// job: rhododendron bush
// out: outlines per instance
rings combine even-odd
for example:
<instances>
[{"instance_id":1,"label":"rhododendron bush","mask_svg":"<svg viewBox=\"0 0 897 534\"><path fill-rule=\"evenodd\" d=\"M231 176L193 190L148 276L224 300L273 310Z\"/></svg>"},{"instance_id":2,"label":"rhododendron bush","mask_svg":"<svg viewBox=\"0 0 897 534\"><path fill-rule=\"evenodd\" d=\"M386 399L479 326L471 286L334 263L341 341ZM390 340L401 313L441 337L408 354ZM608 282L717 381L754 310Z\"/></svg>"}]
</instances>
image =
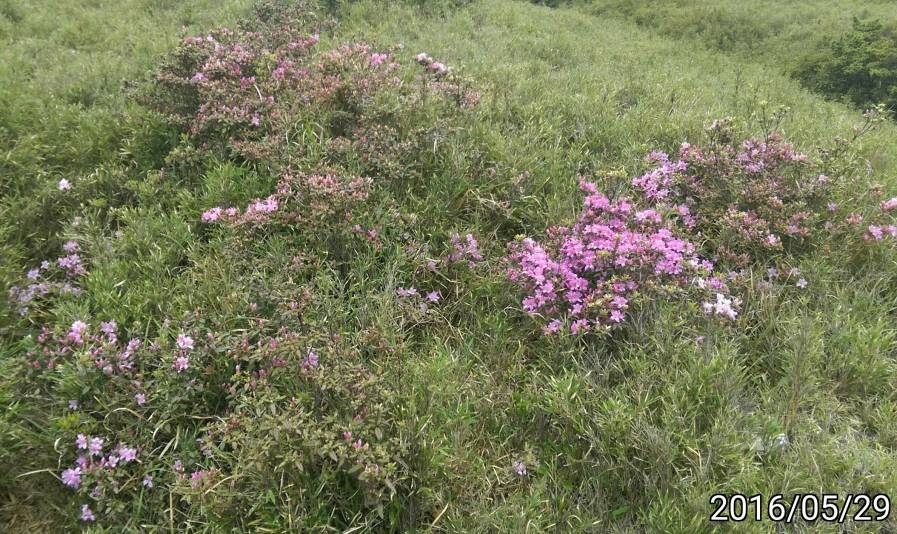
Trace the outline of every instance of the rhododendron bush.
<instances>
[{"instance_id":1,"label":"rhododendron bush","mask_svg":"<svg viewBox=\"0 0 897 534\"><path fill-rule=\"evenodd\" d=\"M612 201L597 189L595 184L583 181L580 186L587 194L584 201L584 209L573 226L550 227L544 244L529 238L510 244L508 277L530 293L522 300L525 312L546 317L545 333L554 333L563 328L578 333L589 330L605 330L624 322L628 308L642 299L651 299L663 294L676 294L696 280L705 281L713 267L709 261L698 256L695 244L688 240L668 213L637 205L625 198ZM721 290L722 284L714 278L715 287Z\"/></svg>"},{"instance_id":2,"label":"rhododendron bush","mask_svg":"<svg viewBox=\"0 0 897 534\"><path fill-rule=\"evenodd\" d=\"M813 158L798 152L777 133L734 143L731 119L721 119L708 126L709 142L704 146L682 143L676 160L657 150L646 156L650 169L632 180L634 198L609 199L591 182L579 184L586 193L584 209L574 225L549 227L543 242L528 237L510 244L508 278L528 292L521 302L525 313L545 319L544 331L548 334L567 329L573 333L607 330L625 323L627 310L637 302L658 298L696 298L685 287L713 293L701 303L704 314L736 319L741 299L732 295L728 282L739 278L739 272L713 273L714 264L739 269L764 266L825 244L838 243L846 247L897 236L893 213L897 208L895 198L874 203L882 192L859 183L848 140L836 140L836 148ZM857 129L854 140L871 130L882 118L873 110L866 114L866 123ZM838 194L851 202L845 208L834 201ZM800 277L796 286L803 289L808 282Z\"/></svg>"},{"instance_id":3,"label":"rhododendron bush","mask_svg":"<svg viewBox=\"0 0 897 534\"><path fill-rule=\"evenodd\" d=\"M202 318L201 312L177 324L169 320L152 340L123 335L116 322L83 317L66 328L44 328L37 336L26 338L29 384L64 400L71 428L62 432L60 482L77 496L78 506L90 510L81 516L82 521L123 522L134 499L162 507L172 491L181 507L204 506L209 514L232 521L236 510L252 506L269 488L271 473L280 473L296 484L327 484L328 490L317 498L322 506L381 510L404 486L409 449L395 421L397 399L392 376L372 364L386 348L364 347L353 332L343 335L316 333L326 324L327 290L310 282L297 288L295 284L259 299L271 300L267 313L254 301L235 318L243 328ZM303 280L315 270L297 261L290 270ZM56 384L61 376L67 384L76 377L87 388Z\"/></svg>"},{"instance_id":4,"label":"rhododendron bush","mask_svg":"<svg viewBox=\"0 0 897 534\"><path fill-rule=\"evenodd\" d=\"M137 507L237 523L277 485L298 488L291 494L311 509L341 510L348 525L354 510L383 516L407 495L411 449L396 416L401 413L393 371L377 362L396 350L371 327L360 332L327 318L335 283L314 285L355 254L353 239L379 247L381 226L399 227L392 197L421 175L424 164L417 152L428 148L431 137L453 127L479 98L449 67L429 57L400 64L396 49L379 49L362 42L319 50L319 34L305 26L268 22L257 31L222 29L185 39L138 95L180 135L157 178L187 182L225 160L253 168L254 176L276 177L273 189L255 198L229 183L228 203L205 205L195 221L205 238L221 246L228 278L253 294L223 294L228 315L201 309L187 317L139 317L147 322L119 324L102 309L93 315L79 285L89 274L84 252L76 241L65 242L63 256L34 267L8 296L37 328L21 342L25 357L23 384L63 402L68 415L60 432L58 479L71 495L80 523L122 524ZM483 259L473 235L453 238L452 252L437 260L440 268L463 264L470 267ZM255 254L258 249L278 242L291 248L292 260L284 265ZM439 289L432 289L407 313L423 313L442 299ZM60 305L72 307L63 323L49 311ZM70 194L73 184L63 179L58 185L59 194ZM101 240L106 262L114 245ZM408 289L399 311L417 295ZM302 492L312 486L320 489L312 499Z\"/></svg>"},{"instance_id":5,"label":"rhododendron bush","mask_svg":"<svg viewBox=\"0 0 897 534\"><path fill-rule=\"evenodd\" d=\"M176 53L159 70L154 84L141 97L187 135L189 141L173 154L173 161L192 161L197 151L234 155L283 170L291 161L304 156L301 144L290 142L290 138L309 135L309 129L325 129L314 133L325 137L337 161L346 144L354 149L362 159L374 159L394 165L409 148L408 141L422 142L427 135L425 130L406 131L409 116L472 107L479 95L444 65L429 58L413 83L406 81L394 50L378 50L364 42L342 45L329 50L318 50L319 36L288 26L278 26L264 33L224 29L185 39Z\"/></svg>"},{"instance_id":6,"label":"rhododendron bush","mask_svg":"<svg viewBox=\"0 0 897 534\"><path fill-rule=\"evenodd\" d=\"M764 138L750 138L736 143L730 119L720 119L708 127L709 142L702 146L683 142L675 159L663 152L655 151L646 157L651 169L631 182L635 189L646 201L655 202L675 210L682 224L700 241L706 241L705 251L732 266L743 267L754 261L769 261L787 252L793 254L808 250L839 233L856 233L855 229L864 219L857 211L868 205L868 186L863 186L854 173L857 166L843 164L845 153L849 152L849 144L842 140L835 149L814 157L800 153L778 133L772 132ZM869 213L873 221L870 234L879 241L884 234L897 235L897 230L882 213ZM866 123L855 138L871 129L882 119L875 111L869 111ZM837 196L850 199L851 205L842 206L835 201Z\"/></svg>"}]
</instances>

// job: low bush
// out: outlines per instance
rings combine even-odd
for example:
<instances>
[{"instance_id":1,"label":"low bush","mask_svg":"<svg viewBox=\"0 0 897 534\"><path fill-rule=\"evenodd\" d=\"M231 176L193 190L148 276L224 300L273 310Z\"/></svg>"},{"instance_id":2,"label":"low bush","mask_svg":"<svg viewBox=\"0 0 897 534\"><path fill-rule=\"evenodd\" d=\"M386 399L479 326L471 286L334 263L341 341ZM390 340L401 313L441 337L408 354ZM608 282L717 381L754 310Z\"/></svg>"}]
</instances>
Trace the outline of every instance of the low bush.
<instances>
[{"instance_id":1,"label":"low bush","mask_svg":"<svg viewBox=\"0 0 897 534\"><path fill-rule=\"evenodd\" d=\"M795 70L794 75L810 89L837 100L844 100L861 109L867 109L882 104L892 113L897 112L897 30L876 20L866 21L854 18L852 29L826 47L806 57Z\"/></svg>"}]
</instances>

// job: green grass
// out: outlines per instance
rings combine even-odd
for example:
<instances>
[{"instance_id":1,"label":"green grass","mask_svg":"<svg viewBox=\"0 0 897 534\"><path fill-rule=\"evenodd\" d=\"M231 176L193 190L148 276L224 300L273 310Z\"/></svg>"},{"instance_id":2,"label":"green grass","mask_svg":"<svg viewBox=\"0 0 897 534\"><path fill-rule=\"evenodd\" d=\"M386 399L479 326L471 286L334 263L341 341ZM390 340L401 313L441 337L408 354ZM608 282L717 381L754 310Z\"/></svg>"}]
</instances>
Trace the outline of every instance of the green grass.
<instances>
[{"instance_id":1,"label":"green grass","mask_svg":"<svg viewBox=\"0 0 897 534\"><path fill-rule=\"evenodd\" d=\"M780 104L791 108L781 130L807 153L863 121L857 112L812 94L771 63L787 62L811 39L841 31L861 3L805 2L772 8L758 35L736 32L728 45L712 46L720 31L750 17L739 8L668 6L661 32L607 13L639 19L650 5L597 3L579 10L554 9L506 0L482 1L438 15L405 5L367 1L341 6L336 34L322 36L325 45L363 39L378 45L403 44L402 58L426 51L472 79L483 97L471 120L436 144L425 176L396 193L398 213L413 214L383 251L357 249L338 269L321 268L310 275L287 275L289 259L302 244L287 236L259 238L248 243L208 232L195 221L216 200L262 197L272 178L237 162L222 162L198 175L163 177L155 170L174 141L121 87L125 80L142 77L174 43L183 24L195 29L231 24L246 2L90 2L59 2L56 11L0 2L0 147L1 213L29 224L2 223L3 275L8 285L68 236L90 245L92 264L83 300L61 302L41 318L63 326L82 316L113 317L134 332L165 331L164 319L180 320L197 310L232 325L235 337L245 328L244 305L256 296L307 287L322 297L308 313L308 325L368 349L370 331L395 351L373 362L388 378L397 399L394 417L414 451L409 494L382 520L347 505L341 510L318 509L316 483L305 494L283 490L282 467L262 474L272 494L246 517L219 520L204 509L144 508L120 529L283 530L289 527L460 532L774 532L772 522L719 527L708 522L713 493L885 493L897 498L897 330L894 326L897 266L892 249L858 260L842 250L825 250L795 261L811 285L747 298L751 306L733 330L704 324L694 303L658 303L612 341L544 339L524 313L498 268L446 282L458 291L432 323L414 324L395 305L394 290L410 282L415 265L403 246L473 231L492 260L516 234L539 235L550 225L572 220L580 204L578 175L589 175L608 191L625 189L651 149L674 150L684 140L699 142L709 121L733 115L744 132L763 134L763 117ZM76 529L77 500L50 475L63 469L55 439L72 434L63 403L84 384L62 382L48 393L32 388L22 371L21 338L38 326L10 320L0 353L0 404L2 524L16 532ZM897 126L890 122L860 141L859 152L869 165L864 181L881 184L889 198L897 187ZM55 183L65 176L77 176L89 190L75 205L60 199ZM182 421L165 431L188 443L200 433ZM837 525L795 525L795 532L838 532ZM526 460L528 477L513 476L511 463ZM689 35L698 18L713 21L705 31ZM854 523L857 533L896 527ZM883 3L866 5L870 13L886 13Z\"/></svg>"},{"instance_id":2,"label":"green grass","mask_svg":"<svg viewBox=\"0 0 897 534\"><path fill-rule=\"evenodd\" d=\"M894 13L888 1L824 0L808 0L780 3L763 0L749 4L726 1L719 2L700 0L696 2L675 1L663 2L652 0L572 0L571 4L597 16L625 18L668 37L701 43L711 49L735 54L747 61L760 62L778 69L794 67L805 55L835 39L851 28L853 18L893 20Z\"/></svg>"}]
</instances>

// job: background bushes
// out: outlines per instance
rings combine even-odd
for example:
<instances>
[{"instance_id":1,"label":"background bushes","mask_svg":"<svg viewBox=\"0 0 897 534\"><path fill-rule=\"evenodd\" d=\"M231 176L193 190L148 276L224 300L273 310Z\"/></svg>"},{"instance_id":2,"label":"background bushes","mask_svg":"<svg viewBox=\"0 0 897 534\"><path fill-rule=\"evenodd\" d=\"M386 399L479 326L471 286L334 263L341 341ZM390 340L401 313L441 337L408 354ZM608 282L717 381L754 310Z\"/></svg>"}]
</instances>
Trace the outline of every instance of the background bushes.
<instances>
[{"instance_id":1,"label":"background bushes","mask_svg":"<svg viewBox=\"0 0 897 534\"><path fill-rule=\"evenodd\" d=\"M886 26L878 20L863 21L854 18L852 30L804 60L795 72L795 76L810 89L831 98L848 102L861 109L867 109L883 103L891 112L897 111L897 30L893 25Z\"/></svg>"}]
</instances>

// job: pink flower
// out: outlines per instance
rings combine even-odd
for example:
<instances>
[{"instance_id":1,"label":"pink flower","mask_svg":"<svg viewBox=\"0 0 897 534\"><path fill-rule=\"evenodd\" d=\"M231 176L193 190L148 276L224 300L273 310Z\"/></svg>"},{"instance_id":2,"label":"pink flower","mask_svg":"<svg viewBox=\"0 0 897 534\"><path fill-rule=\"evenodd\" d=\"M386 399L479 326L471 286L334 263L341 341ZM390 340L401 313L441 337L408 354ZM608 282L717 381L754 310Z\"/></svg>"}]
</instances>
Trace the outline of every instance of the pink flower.
<instances>
[{"instance_id":1,"label":"pink flower","mask_svg":"<svg viewBox=\"0 0 897 534\"><path fill-rule=\"evenodd\" d=\"M88 504L83 504L81 510L81 521L95 521L95 516Z\"/></svg>"},{"instance_id":2,"label":"pink flower","mask_svg":"<svg viewBox=\"0 0 897 534\"><path fill-rule=\"evenodd\" d=\"M74 277L80 276L86 274L86 270L83 265L81 257L77 254L71 254L66 256L58 258L57 262L62 269L64 269L69 276Z\"/></svg>"},{"instance_id":3,"label":"pink flower","mask_svg":"<svg viewBox=\"0 0 897 534\"><path fill-rule=\"evenodd\" d=\"M150 475L146 475L144 478L142 483L144 487L148 488L152 488L153 486L153 477Z\"/></svg>"},{"instance_id":4,"label":"pink flower","mask_svg":"<svg viewBox=\"0 0 897 534\"><path fill-rule=\"evenodd\" d=\"M183 350L192 350L194 347L194 342L193 338L184 334L179 334L177 338L176 343L179 348Z\"/></svg>"},{"instance_id":5,"label":"pink flower","mask_svg":"<svg viewBox=\"0 0 897 534\"><path fill-rule=\"evenodd\" d=\"M882 202L880 205L881 209L885 211L891 211L897 208L897 197L894 197Z\"/></svg>"},{"instance_id":6,"label":"pink flower","mask_svg":"<svg viewBox=\"0 0 897 534\"><path fill-rule=\"evenodd\" d=\"M76 445L78 449L82 450L86 450L88 447L88 437L82 433L77 435L76 441Z\"/></svg>"},{"instance_id":7,"label":"pink flower","mask_svg":"<svg viewBox=\"0 0 897 534\"><path fill-rule=\"evenodd\" d=\"M868 228L869 235L876 240L882 240L886 229L876 225L869 225Z\"/></svg>"},{"instance_id":8,"label":"pink flower","mask_svg":"<svg viewBox=\"0 0 897 534\"><path fill-rule=\"evenodd\" d=\"M71 328L67 335L67 339L79 345L84 343L83 337L86 333L89 325L79 320L72 323Z\"/></svg>"},{"instance_id":9,"label":"pink flower","mask_svg":"<svg viewBox=\"0 0 897 534\"><path fill-rule=\"evenodd\" d=\"M431 291L426 295L427 300L434 303L440 300L441 296L439 291Z\"/></svg>"},{"instance_id":10,"label":"pink flower","mask_svg":"<svg viewBox=\"0 0 897 534\"><path fill-rule=\"evenodd\" d=\"M62 191L66 191L70 190L72 186L70 181L66 179L61 179L58 183L58 189Z\"/></svg>"},{"instance_id":11,"label":"pink flower","mask_svg":"<svg viewBox=\"0 0 897 534\"><path fill-rule=\"evenodd\" d=\"M375 53L370 56L370 64L373 66L379 65L385 62L388 58L388 54L382 53Z\"/></svg>"},{"instance_id":12,"label":"pink flower","mask_svg":"<svg viewBox=\"0 0 897 534\"><path fill-rule=\"evenodd\" d=\"M137 452L135 448L125 447L119 447L119 454L121 459L124 463L128 463L135 460Z\"/></svg>"},{"instance_id":13,"label":"pink flower","mask_svg":"<svg viewBox=\"0 0 897 534\"><path fill-rule=\"evenodd\" d=\"M221 216L222 208L218 207L214 207L204 212L201 217L202 221L207 223L217 221Z\"/></svg>"},{"instance_id":14,"label":"pink flower","mask_svg":"<svg viewBox=\"0 0 897 534\"><path fill-rule=\"evenodd\" d=\"M513 462L512 466L517 475L522 477L527 475L527 469L525 463L522 461L518 460Z\"/></svg>"},{"instance_id":15,"label":"pink flower","mask_svg":"<svg viewBox=\"0 0 897 534\"><path fill-rule=\"evenodd\" d=\"M443 63L434 61L427 65L427 69L435 73L439 74L443 74L447 72L448 68Z\"/></svg>"},{"instance_id":16,"label":"pink flower","mask_svg":"<svg viewBox=\"0 0 897 534\"><path fill-rule=\"evenodd\" d=\"M135 395L135 399L138 406L142 406L146 403L145 394L143 393L138 393Z\"/></svg>"},{"instance_id":17,"label":"pink flower","mask_svg":"<svg viewBox=\"0 0 897 534\"><path fill-rule=\"evenodd\" d=\"M396 288L396 294L400 297L406 298L416 296L418 293L417 289L412 287L407 289L402 287Z\"/></svg>"},{"instance_id":18,"label":"pink flower","mask_svg":"<svg viewBox=\"0 0 897 534\"><path fill-rule=\"evenodd\" d=\"M69 410L77 410L79 407L79 401L75 400L69 400L68 406L69 405Z\"/></svg>"},{"instance_id":19,"label":"pink flower","mask_svg":"<svg viewBox=\"0 0 897 534\"><path fill-rule=\"evenodd\" d=\"M795 284L797 287L802 289L807 287L808 283L804 278L800 278Z\"/></svg>"},{"instance_id":20,"label":"pink flower","mask_svg":"<svg viewBox=\"0 0 897 534\"><path fill-rule=\"evenodd\" d=\"M80 247L77 242L73 240L68 240L62 247L65 252L71 254L79 251Z\"/></svg>"},{"instance_id":21,"label":"pink flower","mask_svg":"<svg viewBox=\"0 0 897 534\"><path fill-rule=\"evenodd\" d=\"M172 367L177 370L178 373L181 373L189 368L189 358L185 356L178 356L174 361Z\"/></svg>"},{"instance_id":22,"label":"pink flower","mask_svg":"<svg viewBox=\"0 0 897 534\"><path fill-rule=\"evenodd\" d=\"M730 299L719 293L716 294L716 303L704 302L702 306L705 314L714 314L727 317L732 320L735 320L737 316L737 312L734 307L741 303L739 299Z\"/></svg>"},{"instance_id":23,"label":"pink flower","mask_svg":"<svg viewBox=\"0 0 897 534\"><path fill-rule=\"evenodd\" d=\"M77 467L73 469L67 469L63 471L61 477L64 484L69 487L77 489L81 483L81 468Z\"/></svg>"},{"instance_id":24,"label":"pink flower","mask_svg":"<svg viewBox=\"0 0 897 534\"><path fill-rule=\"evenodd\" d=\"M545 335L555 333L559 331L562 325L562 321L558 319L553 319L544 327L544 331Z\"/></svg>"},{"instance_id":25,"label":"pink flower","mask_svg":"<svg viewBox=\"0 0 897 534\"><path fill-rule=\"evenodd\" d=\"M90 440L89 447L89 451L92 456L99 456L102 452L102 447L105 439L99 437L95 437Z\"/></svg>"}]
</instances>

